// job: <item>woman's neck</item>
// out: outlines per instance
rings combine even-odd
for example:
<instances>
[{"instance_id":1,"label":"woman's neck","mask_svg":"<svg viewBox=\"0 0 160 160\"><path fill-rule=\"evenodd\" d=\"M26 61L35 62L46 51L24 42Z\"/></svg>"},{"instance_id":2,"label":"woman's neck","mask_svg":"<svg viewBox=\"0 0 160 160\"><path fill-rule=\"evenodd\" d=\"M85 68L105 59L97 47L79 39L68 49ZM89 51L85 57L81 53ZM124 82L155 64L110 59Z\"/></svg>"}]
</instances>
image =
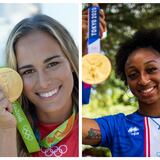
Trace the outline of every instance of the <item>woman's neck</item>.
<instances>
[{"instance_id":1,"label":"woman's neck","mask_svg":"<svg viewBox=\"0 0 160 160\"><path fill-rule=\"evenodd\" d=\"M151 116L160 116L160 103L158 102L150 104L146 104L139 102L139 112L144 115Z\"/></svg>"}]
</instances>

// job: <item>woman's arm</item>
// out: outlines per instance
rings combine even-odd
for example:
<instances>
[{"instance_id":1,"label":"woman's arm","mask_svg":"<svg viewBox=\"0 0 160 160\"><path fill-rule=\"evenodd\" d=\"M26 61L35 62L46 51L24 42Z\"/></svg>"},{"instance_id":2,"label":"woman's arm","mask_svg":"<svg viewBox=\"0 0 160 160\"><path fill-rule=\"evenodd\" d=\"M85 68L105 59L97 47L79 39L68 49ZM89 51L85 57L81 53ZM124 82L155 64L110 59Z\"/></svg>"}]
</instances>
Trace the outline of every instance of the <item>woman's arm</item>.
<instances>
[{"instance_id":1,"label":"woman's arm","mask_svg":"<svg viewBox=\"0 0 160 160\"><path fill-rule=\"evenodd\" d=\"M0 127L0 157L17 157L17 143L16 138L17 140L16 133L16 128L2 129Z\"/></svg>"},{"instance_id":2,"label":"woman's arm","mask_svg":"<svg viewBox=\"0 0 160 160\"><path fill-rule=\"evenodd\" d=\"M96 145L100 143L101 139L101 134L100 129L96 121L92 119L84 118L83 117L82 124L82 136L83 144L92 145Z\"/></svg>"}]
</instances>

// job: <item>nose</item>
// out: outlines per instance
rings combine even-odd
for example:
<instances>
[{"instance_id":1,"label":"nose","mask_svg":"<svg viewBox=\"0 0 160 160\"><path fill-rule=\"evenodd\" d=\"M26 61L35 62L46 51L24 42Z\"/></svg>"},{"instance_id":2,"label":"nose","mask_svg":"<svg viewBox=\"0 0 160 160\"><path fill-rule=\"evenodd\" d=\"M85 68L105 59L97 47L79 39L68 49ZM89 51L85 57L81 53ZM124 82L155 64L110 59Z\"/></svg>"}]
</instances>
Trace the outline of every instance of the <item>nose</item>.
<instances>
[{"instance_id":1,"label":"nose","mask_svg":"<svg viewBox=\"0 0 160 160\"><path fill-rule=\"evenodd\" d=\"M49 84L50 86L51 81L50 76L44 71L40 71L38 74L38 83L41 88L44 89L48 88Z\"/></svg>"},{"instance_id":2,"label":"nose","mask_svg":"<svg viewBox=\"0 0 160 160\"><path fill-rule=\"evenodd\" d=\"M150 78L148 74L146 73L141 73L140 76L138 83L140 85L144 85L144 86L148 84L150 82Z\"/></svg>"}]
</instances>

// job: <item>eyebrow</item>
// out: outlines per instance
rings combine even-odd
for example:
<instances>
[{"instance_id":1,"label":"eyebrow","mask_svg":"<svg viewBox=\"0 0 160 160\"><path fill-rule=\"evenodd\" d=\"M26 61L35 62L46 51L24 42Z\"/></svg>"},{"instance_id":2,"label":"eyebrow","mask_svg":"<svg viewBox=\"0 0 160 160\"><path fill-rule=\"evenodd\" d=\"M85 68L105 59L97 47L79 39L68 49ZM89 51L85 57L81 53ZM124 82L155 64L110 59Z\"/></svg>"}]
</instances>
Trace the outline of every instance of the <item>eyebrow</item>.
<instances>
[{"instance_id":1,"label":"eyebrow","mask_svg":"<svg viewBox=\"0 0 160 160\"><path fill-rule=\"evenodd\" d=\"M151 62L157 63L157 61L155 60L151 60L146 62L143 64L153 63Z\"/></svg>"},{"instance_id":2,"label":"eyebrow","mask_svg":"<svg viewBox=\"0 0 160 160\"><path fill-rule=\"evenodd\" d=\"M146 66L146 64L154 62L155 63L159 63L155 60L150 60L144 63ZM135 68L132 64L130 67L130 64L126 63L127 66L129 66L128 69Z\"/></svg>"},{"instance_id":3,"label":"eyebrow","mask_svg":"<svg viewBox=\"0 0 160 160\"><path fill-rule=\"evenodd\" d=\"M44 63L46 63L52 60L52 59L62 57L60 55L56 55L51 57L50 57L44 60Z\"/></svg>"},{"instance_id":4,"label":"eyebrow","mask_svg":"<svg viewBox=\"0 0 160 160\"><path fill-rule=\"evenodd\" d=\"M46 63L52 60L53 59L61 57L60 55L56 55L51 57L50 57L44 60L43 63ZM32 65L24 65L26 66L19 67L18 70L26 69L27 68L32 68L34 66Z\"/></svg>"}]
</instances>

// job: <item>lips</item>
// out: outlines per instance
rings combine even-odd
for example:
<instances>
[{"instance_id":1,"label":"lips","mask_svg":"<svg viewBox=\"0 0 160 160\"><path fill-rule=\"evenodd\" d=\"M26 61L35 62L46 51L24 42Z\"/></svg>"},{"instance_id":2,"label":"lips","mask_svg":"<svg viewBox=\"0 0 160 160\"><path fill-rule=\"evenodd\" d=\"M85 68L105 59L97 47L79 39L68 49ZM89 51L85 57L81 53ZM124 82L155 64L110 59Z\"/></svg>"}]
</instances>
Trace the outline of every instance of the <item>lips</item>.
<instances>
[{"instance_id":1,"label":"lips","mask_svg":"<svg viewBox=\"0 0 160 160\"><path fill-rule=\"evenodd\" d=\"M154 86L152 87L151 87L140 89L137 91L144 97L148 97L152 96L156 87Z\"/></svg>"}]
</instances>

